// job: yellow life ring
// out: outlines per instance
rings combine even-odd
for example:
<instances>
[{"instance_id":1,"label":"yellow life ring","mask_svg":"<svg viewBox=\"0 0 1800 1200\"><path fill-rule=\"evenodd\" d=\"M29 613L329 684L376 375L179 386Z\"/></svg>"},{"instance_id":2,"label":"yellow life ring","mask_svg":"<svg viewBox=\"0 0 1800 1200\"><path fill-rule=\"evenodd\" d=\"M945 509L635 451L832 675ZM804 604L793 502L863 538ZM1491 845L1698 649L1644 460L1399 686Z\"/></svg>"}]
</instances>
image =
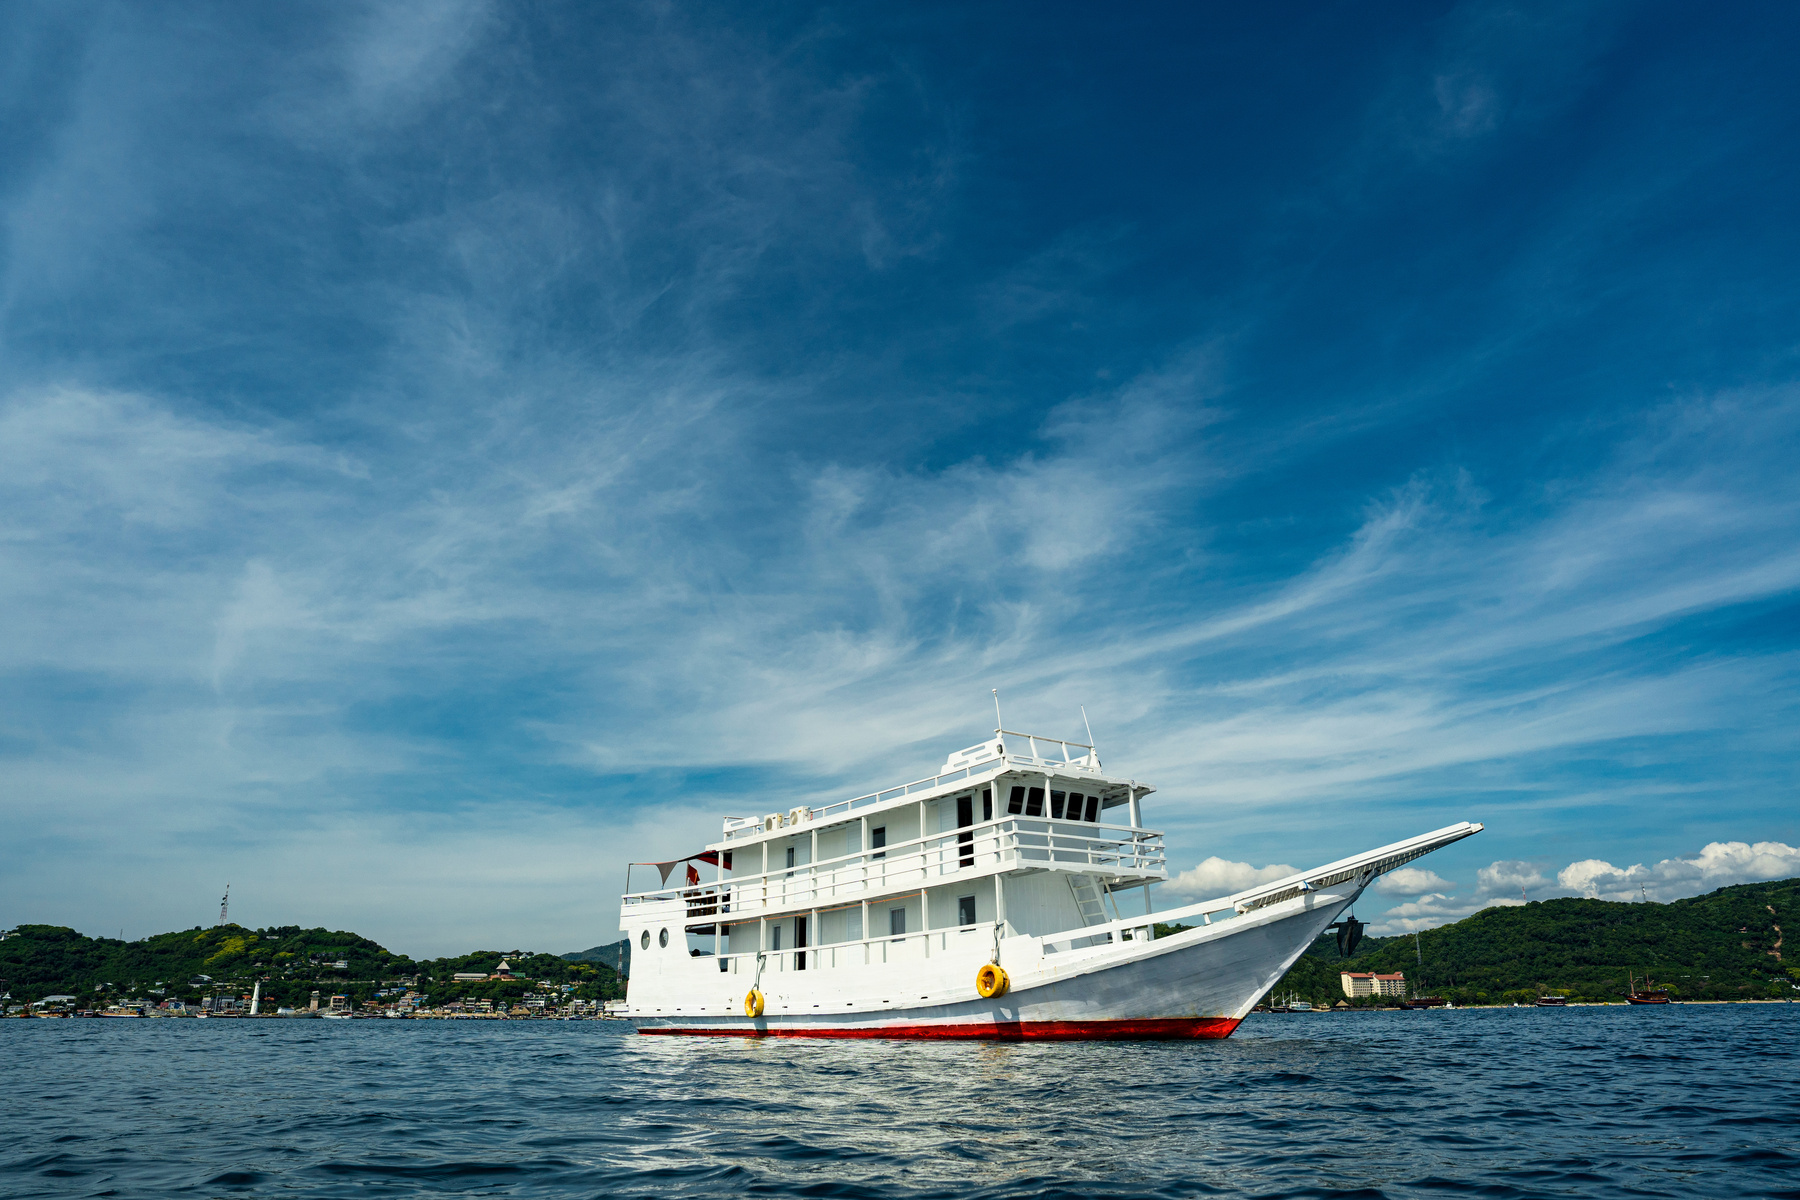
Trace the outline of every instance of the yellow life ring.
<instances>
[{"instance_id":1,"label":"yellow life ring","mask_svg":"<svg viewBox=\"0 0 1800 1200\"><path fill-rule=\"evenodd\" d=\"M977 973L976 986L978 993L985 1000L1003 995L1009 988L1009 980L1006 972L999 965L990 963L981 967Z\"/></svg>"},{"instance_id":2,"label":"yellow life ring","mask_svg":"<svg viewBox=\"0 0 1800 1200\"><path fill-rule=\"evenodd\" d=\"M744 1001L744 1009L746 1016L753 1018L762 1016L765 1006L765 999L761 991L753 987L746 995Z\"/></svg>"}]
</instances>

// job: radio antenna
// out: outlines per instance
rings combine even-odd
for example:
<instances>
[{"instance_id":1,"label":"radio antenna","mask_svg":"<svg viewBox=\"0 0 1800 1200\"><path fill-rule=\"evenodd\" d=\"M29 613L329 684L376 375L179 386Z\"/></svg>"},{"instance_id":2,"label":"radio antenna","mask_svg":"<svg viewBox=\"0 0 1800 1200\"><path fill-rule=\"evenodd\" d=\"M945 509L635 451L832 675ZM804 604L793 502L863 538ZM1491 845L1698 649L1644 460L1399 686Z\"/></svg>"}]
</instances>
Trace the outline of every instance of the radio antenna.
<instances>
[{"instance_id":1,"label":"radio antenna","mask_svg":"<svg viewBox=\"0 0 1800 1200\"><path fill-rule=\"evenodd\" d=\"M996 734L999 735L1004 732L999 699L997 689L991 689L993 695L996 712Z\"/></svg>"}]
</instances>

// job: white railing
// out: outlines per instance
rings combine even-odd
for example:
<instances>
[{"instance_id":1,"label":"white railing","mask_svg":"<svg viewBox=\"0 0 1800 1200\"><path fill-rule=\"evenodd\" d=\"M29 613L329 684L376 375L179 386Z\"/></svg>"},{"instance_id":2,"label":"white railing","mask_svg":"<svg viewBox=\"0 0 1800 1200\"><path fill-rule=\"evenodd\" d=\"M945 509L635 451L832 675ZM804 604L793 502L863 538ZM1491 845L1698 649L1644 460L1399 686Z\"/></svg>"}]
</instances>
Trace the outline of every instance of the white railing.
<instances>
[{"instance_id":1,"label":"white railing","mask_svg":"<svg viewBox=\"0 0 1800 1200\"><path fill-rule=\"evenodd\" d=\"M1020 754L1016 741L1004 757L1012 761L1034 766L1093 771L1100 770L1099 760L1092 745L1061 739L1004 730L999 732L1001 740L1024 738L1030 753ZM1063 756L1059 759L1051 757L1047 752L1054 747L1060 747ZM1077 756L1070 753L1071 747L1087 753Z\"/></svg>"},{"instance_id":2,"label":"white railing","mask_svg":"<svg viewBox=\"0 0 1800 1200\"><path fill-rule=\"evenodd\" d=\"M929 887L967 870L988 873L996 866L1044 866L1109 876L1166 878L1166 853L1160 831L1008 815L998 819L807 864L733 877L718 883L661 889L627 894L621 899L626 909L638 908L642 917L668 919L679 907L689 921L724 916L728 921L780 911L803 911L858 897L876 896L915 887Z\"/></svg>"},{"instance_id":3,"label":"white railing","mask_svg":"<svg viewBox=\"0 0 1800 1200\"><path fill-rule=\"evenodd\" d=\"M775 973L800 970L822 970L922 960L955 950L989 950L995 943L997 922L982 923L779 950L733 952L716 956L721 973L754 975L760 955L764 979Z\"/></svg>"},{"instance_id":4,"label":"white railing","mask_svg":"<svg viewBox=\"0 0 1800 1200\"><path fill-rule=\"evenodd\" d=\"M1444 846L1482 831L1481 824L1463 822L1229 895L1176 908L1052 934L1043 939L1046 954L1076 947L1075 943L1095 944L1118 937L1124 940L1147 940L1152 936L1154 923L1175 923L1197 919L1206 927L1320 890L1352 882L1363 888L1379 876Z\"/></svg>"},{"instance_id":5,"label":"white railing","mask_svg":"<svg viewBox=\"0 0 1800 1200\"><path fill-rule=\"evenodd\" d=\"M1078 771L1089 774L1099 773L1100 765L1093 746L1085 743L1012 731L997 730L995 739L952 753L946 770L932 776L854 798L807 810L806 820L812 822L847 815L863 808L971 779L1001 764ZM724 840L729 841L748 830L763 832L765 817L726 817L723 826ZM1024 739L1028 753L1019 753L1017 740L1010 751L1005 750L1005 739ZM1049 750L1060 747L1062 758L1051 757ZM782 828L792 823L781 816ZM1073 755L1072 749L1086 752Z\"/></svg>"}]
</instances>

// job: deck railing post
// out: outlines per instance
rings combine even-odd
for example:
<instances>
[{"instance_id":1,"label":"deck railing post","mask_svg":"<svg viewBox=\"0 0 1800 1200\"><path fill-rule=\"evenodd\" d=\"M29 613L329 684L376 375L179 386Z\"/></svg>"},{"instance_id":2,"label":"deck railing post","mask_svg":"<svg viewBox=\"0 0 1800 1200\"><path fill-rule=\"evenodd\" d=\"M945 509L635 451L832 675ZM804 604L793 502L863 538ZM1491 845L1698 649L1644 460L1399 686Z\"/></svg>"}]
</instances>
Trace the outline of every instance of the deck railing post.
<instances>
[{"instance_id":1,"label":"deck railing post","mask_svg":"<svg viewBox=\"0 0 1800 1200\"><path fill-rule=\"evenodd\" d=\"M929 934L930 930L929 899L928 887L921 889L922 931L924 936L923 947L925 957L929 959Z\"/></svg>"}]
</instances>

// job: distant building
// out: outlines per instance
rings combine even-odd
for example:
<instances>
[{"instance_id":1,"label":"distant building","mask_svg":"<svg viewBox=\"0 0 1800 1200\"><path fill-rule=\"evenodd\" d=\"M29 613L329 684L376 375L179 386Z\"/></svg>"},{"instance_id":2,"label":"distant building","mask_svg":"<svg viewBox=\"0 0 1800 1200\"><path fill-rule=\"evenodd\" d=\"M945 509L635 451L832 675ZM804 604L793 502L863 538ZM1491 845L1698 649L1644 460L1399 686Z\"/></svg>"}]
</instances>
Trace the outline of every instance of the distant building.
<instances>
[{"instance_id":1,"label":"distant building","mask_svg":"<svg viewBox=\"0 0 1800 1200\"><path fill-rule=\"evenodd\" d=\"M1344 993L1347 997L1374 996L1404 996L1406 991L1404 973L1384 974L1340 971L1340 982Z\"/></svg>"},{"instance_id":2,"label":"distant building","mask_svg":"<svg viewBox=\"0 0 1800 1200\"><path fill-rule=\"evenodd\" d=\"M486 972L465 972L453 974L453 982L485 982L490 978Z\"/></svg>"}]
</instances>

